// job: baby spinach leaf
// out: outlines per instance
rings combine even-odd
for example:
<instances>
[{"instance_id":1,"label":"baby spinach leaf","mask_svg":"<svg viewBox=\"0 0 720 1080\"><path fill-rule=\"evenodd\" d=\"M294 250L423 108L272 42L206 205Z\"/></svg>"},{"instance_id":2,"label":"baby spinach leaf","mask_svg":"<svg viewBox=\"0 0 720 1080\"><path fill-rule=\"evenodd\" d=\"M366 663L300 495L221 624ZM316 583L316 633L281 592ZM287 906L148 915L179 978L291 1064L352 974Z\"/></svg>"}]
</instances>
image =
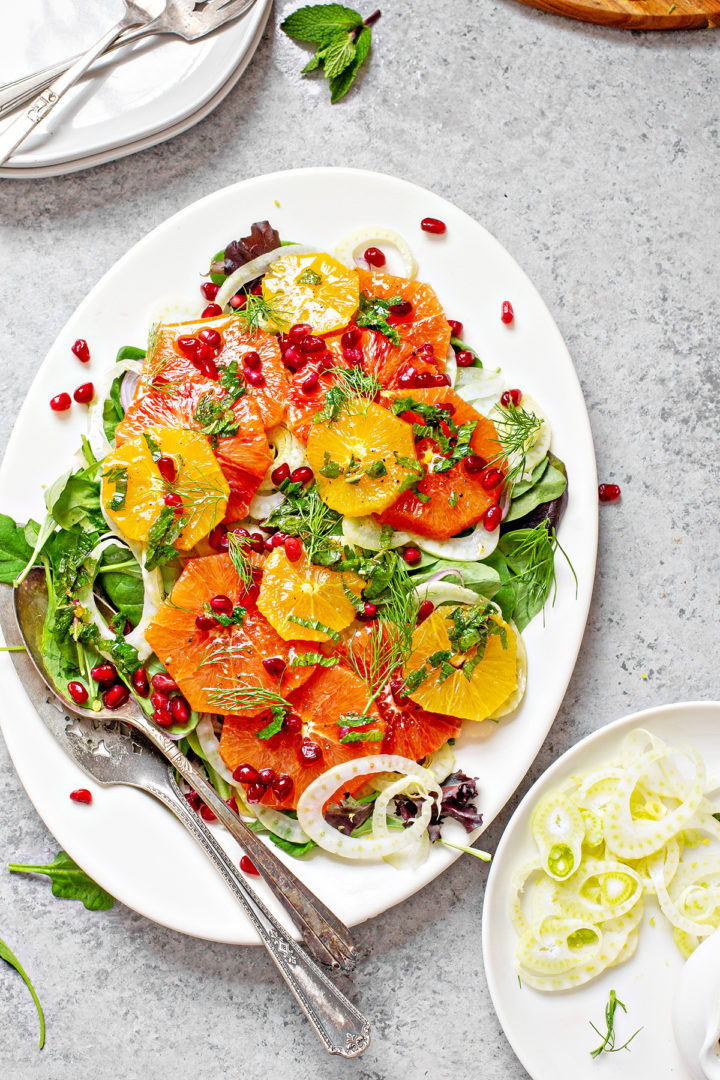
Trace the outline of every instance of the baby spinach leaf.
<instances>
[{"instance_id":1,"label":"baby spinach leaf","mask_svg":"<svg viewBox=\"0 0 720 1080\"><path fill-rule=\"evenodd\" d=\"M33 549L28 542L26 528L16 524L12 518L4 514L0 514L0 581L6 583L13 583L25 567L33 554Z\"/></svg>"},{"instance_id":2,"label":"baby spinach leaf","mask_svg":"<svg viewBox=\"0 0 720 1080\"><path fill-rule=\"evenodd\" d=\"M563 493L567 485L567 480L564 474L553 465L548 462L541 478L532 486L517 498L513 497L505 522L515 521L523 517L537 507L560 497Z\"/></svg>"},{"instance_id":3,"label":"baby spinach leaf","mask_svg":"<svg viewBox=\"0 0 720 1080\"><path fill-rule=\"evenodd\" d=\"M25 983L32 997L36 1007L40 1021L40 1035L39 1048L42 1049L45 1041L45 1021L43 1011L36 993L27 973L24 970L17 958L4 941L0 938L0 958L16 970Z\"/></svg>"},{"instance_id":4,"label":"baby spinach leaf","mask_svg":"<svg viewBox=\"0 0 720 1080\"><path fill-rule=\"evenodd\" d=\"M108 599L114 608L121 613L135 625L139 622L142 614L144 591L140 567L135 561L129 551L119 545L113 545L103 550L98 571L98 578ZM115 565L123 567L115 572L111 569Z\"/></svg>"},{"instance_id":5,"label":"baby spinach leaf","mask_svg":"<svg viewBox=\"0 0 720 1080\"><path fill-rule=\"evenodd\" d=\"M50 877L52 892L55 897L81 900L88 910L108 910L114 905L114 898L89 877L62 849L56 856L53 863L37 865L9 864L7 869L13 872L44 874Z\"/></svg>"},{"instance_id":6,"label":"baby spinach leaf","mask_svg":"<svg viewBox=\"0 0 720 1080\"><path fill-rule=\"evenodd\" d=\"M103 405L103 429L108 442L113 442L115 435L115 429L124 418L125 412L120 399L120 393L122 381L125 376L125 372L113 380L108 396Z\"/></svg>"}]
</instances>

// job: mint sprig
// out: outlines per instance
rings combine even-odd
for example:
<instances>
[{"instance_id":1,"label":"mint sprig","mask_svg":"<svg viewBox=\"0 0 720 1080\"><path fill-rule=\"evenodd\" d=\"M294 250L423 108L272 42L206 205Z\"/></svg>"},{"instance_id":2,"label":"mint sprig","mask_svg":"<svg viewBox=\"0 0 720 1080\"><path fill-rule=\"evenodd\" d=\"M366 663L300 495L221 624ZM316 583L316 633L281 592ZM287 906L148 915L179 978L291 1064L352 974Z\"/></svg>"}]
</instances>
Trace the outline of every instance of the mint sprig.
<instances>
[{"instance_id":1,"label":"mint sprig","mask_svg":"<svg viewBox=\"0 0 720 1080\"><path fill-rule=\"evenodd\" d=\"M336 3L305 6L287 17L280 27L293 40L315 44L317 48L315 53L301 73L308 74L321 68L329 83L332 104L338 102L349 90L360 68L368 56L372 37L371 26L381 14L376 12L364 20L358 12Z\"/></svg>"}]
</instances>

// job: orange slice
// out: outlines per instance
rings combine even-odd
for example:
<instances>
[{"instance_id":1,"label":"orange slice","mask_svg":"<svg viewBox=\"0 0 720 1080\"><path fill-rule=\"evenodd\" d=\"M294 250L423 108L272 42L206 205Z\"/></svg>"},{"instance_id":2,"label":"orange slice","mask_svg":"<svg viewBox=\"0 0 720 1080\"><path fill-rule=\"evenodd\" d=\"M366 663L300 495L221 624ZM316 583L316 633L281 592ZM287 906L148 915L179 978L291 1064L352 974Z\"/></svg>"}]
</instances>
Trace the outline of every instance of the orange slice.
<instances>
[{"instance_id":1,"label":"orange slice","mask_svg":"<svg viewBox=\"0 0 720 1080\"><path fill-rule=\"evenodd\" d=\"M294 658L313 649L301 642L289 644L278 635L244 591L229 555L223 554L188 560L170 596L161 606L146 630L146 639L158 657L176 681L192 707L198 711L227 712L233 708L233 691L246 686L279 691L283 695L299 687L311 677L314 667L293 667ZM243 624L200 631L196 625L196 617L203 612L205 603L220 594L247 608ZM280 679L267 671L262 661L277 657L286 665ZM262 557L250 554L250 561L257 568L262 564Z\"/></svg>"},{"instance_id":2,"label":"orange slice","mask_svg":"<svg viewBox=\"0 0 720 1080\"><path fill-rule=\"evenodd\" d=\"M304 255L288 255L277 259L262 280L263 296L279 313L288 324L308 323L316 334L326 334L346 326L357 309L359 300L358 271L348 268L326 253L313 253Z\"/></svg>"},{"instance_id":3,"label":"orange slice","mask_svg":"<svg viewBox=\"0 0 720 1080\"><path fill-rule=\"evenodd\" d=\"M454 652L448 633L453 623L446 610L438 609L418 627L413 636L413 650L405 669L407 676L428 663L428 658L439 652L449 650L454 653L449 662L457 670L447 678L442 677L441 668L428 665L428 675L417 688L409 692L409 698L423 708L450 716L479 721L486 719L510 697L517 685L516 640L514 630L498 616L489 617L505 630L505 645L499 634L489 634L482 658L475 666L469 679L464 675L461 665L473 660L477 651L475 647L463 652Z\"/></svg>"},{"instance_id":4,"label":"orange slice","mask_svg":"<svg viewBox=\"0 0 720 1080\"><path fill-rule=\"evenodd\" d=\"M321 499L333 509L347 516L360 516L385 509L398 499L403 482L412 476L416 458L411 426L395 417L387 410L371 401L358 405L357 415L349 415L343 412L337 421L313 425L308 438L307 457L318 483Z\"/></svg>"},{"instance_id":5,"label":"orange slice","mask_svg":"<svg viewBox=\"0 0 720 1080\"><path fill-rule=\"evenodd\" d=\"M176 543L181 550L189 550L224 518L229 492L229 487L205 436L196 432L165 427L151 427L146 433L150 441L142 435L111 452L104 460L101 499L108 515L128 539L147 541L150 529L165 506L164 499L170 491L182 498L182 514L187 523ZM161 477L152 455L172 457L178 472L171 486Z\"/></svg>"},{"instance_id":6,"label":"orange slice","mask_svg":"<svg viewBox=\"0 0 720 1080\"><path fill-rule=\"evenodd\" d=\"M332 632L339 632L349 625L355 617L355 606L345 593L343 585L358 598L365 585L363 579L350 572L339 573L328 568L309 563L304 554L295 562L289 561L283 548L276 548L267 556L257 606L283 640L297 640L319 642L332 640ZM331 633L293 621L297 619L327 627Z\"/></svg>"}]
</instances>

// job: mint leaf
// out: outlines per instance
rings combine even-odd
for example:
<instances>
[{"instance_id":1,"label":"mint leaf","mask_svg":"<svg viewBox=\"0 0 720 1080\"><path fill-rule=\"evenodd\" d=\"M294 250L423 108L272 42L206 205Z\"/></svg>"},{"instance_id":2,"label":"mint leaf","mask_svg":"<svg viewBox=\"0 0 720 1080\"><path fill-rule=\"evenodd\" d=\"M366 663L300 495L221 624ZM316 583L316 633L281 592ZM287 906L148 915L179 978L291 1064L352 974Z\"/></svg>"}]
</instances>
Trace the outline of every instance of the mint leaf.
<instances>
[{"instance_id":1,"label":"mint leaf","mask_svg":"<svg viewBox=\"0 0 720 1080\"><path fill-rule=\"evenodd\" d=\"M281 29L290 37L298 41L324 43L332 33L341 30L347 31L363 25L363 19L357 12L340 4L332 3L304 7L288 16L281 24Z\"/></svg>"},{"instance_id":2,"label":"mint leaf","mask_svg":"<svg viewBox=\"0 0 720 1080\"><path fill-rule=\"evenodd\" d=\"M344 33L334 38L319 50L317 55L322 58L325 76L328 79L339 76L354 59L356 50L352 34ZM314 284L320 284L319 280Z\"/></svg>"},{"instance_id":3,"label":"mint leaf","mask_svg":"<svg viewBox=\"0 0 720 1080\"><path fill-rule=\"evenodd\" d=\"M0 958L16 970L25 983L34 1001L40 1020L40 1034L39 1049L43 1048L45 1037L45 1023L43 1011L31 981L18 960L9 948L5 942L0 939Z\"/></svg>"},{"instance_id":4,"label":"mint leaf","mask_svg":"<svg viewBox=\"0 0 720 1080\"><path fill-rule=\"evenodd\" d=\"M51 881L52 892L55 897L81 900L88 910L108 910L114 905L114 898L89 877L62 849L57 854L53 863L40 865L8 864L8 870L12 872L38 873L47 875Z\"/></svg>"},{"instance_id":5,"label":"mint leaf","mask_svg":"<svg viewBox=\"0 0 720 1080\"><path fill-rule=\"evenodd\" d=\"M339 74L329 78L331 95L331 104L337 103L349 90L361 66L367 58L370 49L372 33L369 27L364 26L355 41L355 56L346 68Z\"/></svg>"},{"instance_id":6,"label":"mint leaf","mask_svg":"<svg viewBox=\"0 0 720 1080\"><path fill-rule=\"evenodd\" d=\"M185 517L176 518L173 509L164 505L160 513L151 526L148 535L145 564L146 570L151 570L169 561L177 556L175 542L180 536L187 522Z\"/></svg>"}]
</instances>

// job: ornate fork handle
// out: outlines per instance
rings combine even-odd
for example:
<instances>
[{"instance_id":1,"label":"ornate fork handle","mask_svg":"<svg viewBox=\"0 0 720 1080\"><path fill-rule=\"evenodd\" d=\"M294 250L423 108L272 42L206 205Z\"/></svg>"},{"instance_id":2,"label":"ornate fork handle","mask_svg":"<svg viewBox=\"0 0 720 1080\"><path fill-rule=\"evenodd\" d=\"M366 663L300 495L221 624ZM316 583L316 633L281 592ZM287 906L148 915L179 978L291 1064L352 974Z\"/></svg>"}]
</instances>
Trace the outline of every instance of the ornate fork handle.
<instances>
[{"instance_id":1,"label":"ornate fork handle","mask_svg":"<svg viewBox=\"0 0 720 1080\"><path fill-rule=\"evenodd\" d=\"M359 1056L370 1043L369 1022L340 990L331 982L318 966L292 939L256 895L250 890L222 847L183 797L172 776L168 775L168 788L148 784L148 789L179 818L213 863L245 911L285 981L329 1053L349 1057Z\"/></svg>"}]
</instances>

